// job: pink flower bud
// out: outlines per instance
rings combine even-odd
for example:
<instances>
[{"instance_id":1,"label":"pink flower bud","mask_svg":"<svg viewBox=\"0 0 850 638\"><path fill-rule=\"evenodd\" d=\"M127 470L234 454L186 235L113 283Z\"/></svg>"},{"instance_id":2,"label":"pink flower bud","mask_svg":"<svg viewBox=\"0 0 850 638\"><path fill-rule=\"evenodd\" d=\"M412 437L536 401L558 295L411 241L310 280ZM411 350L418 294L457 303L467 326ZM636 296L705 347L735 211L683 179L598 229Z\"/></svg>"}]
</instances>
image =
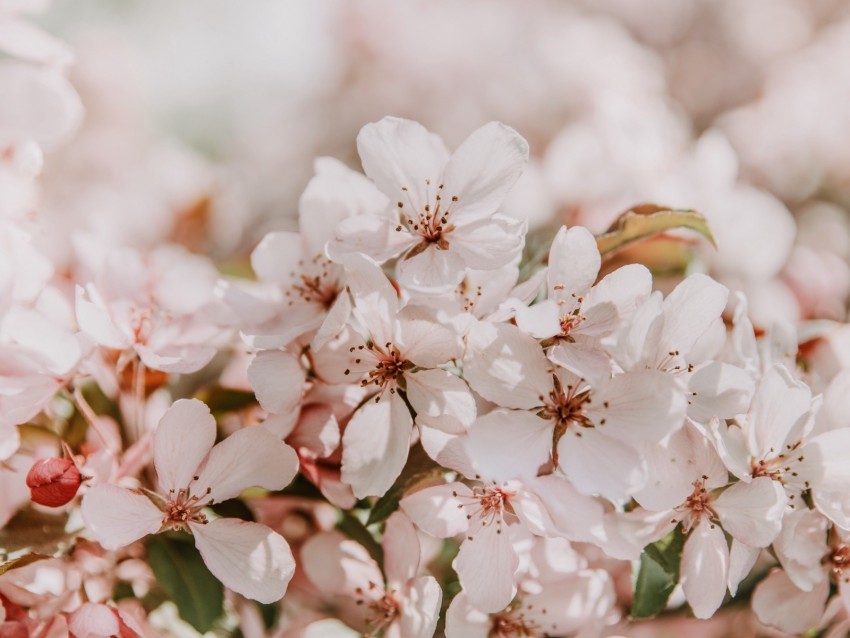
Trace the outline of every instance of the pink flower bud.
<instances>
[{"instance_id":1,"label":"pink flower bud","mask_svg":"<svg viewBox=\"0 0 850 638\"><path fill-rule=\"evenodd\" d=\"M45 458L37 460L28 473L25 484L30 488L32 501L41 505L52 507L59 507L66 504L73 499L77 492L82 480L80 472L72 460L64 458Z\"/></svg>"}]
</instances>

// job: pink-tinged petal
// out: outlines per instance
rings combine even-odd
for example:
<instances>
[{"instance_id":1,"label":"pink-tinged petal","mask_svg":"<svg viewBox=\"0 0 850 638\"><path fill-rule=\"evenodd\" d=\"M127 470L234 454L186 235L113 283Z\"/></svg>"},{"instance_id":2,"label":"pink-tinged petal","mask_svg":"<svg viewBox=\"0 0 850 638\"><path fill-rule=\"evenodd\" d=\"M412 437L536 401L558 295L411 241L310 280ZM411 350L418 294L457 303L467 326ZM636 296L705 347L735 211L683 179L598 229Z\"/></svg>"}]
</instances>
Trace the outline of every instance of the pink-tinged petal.
<instances>
[{"instance_id":1,"label":"pink-tinged petal","mask_svg":"<svg viewBox=\"0 0 850 638\"><path fill-rule=\"evenodd\" d=\"M759 621L767 625L795 635L802 635L819 624L829 595L829 579L824 579L813 587L809 593L795 587L783 570L775 570L756 586L752 598L752 608Z\"/></svg>"},{"instance_id":2,"label":"pink-tinged petal","mask_svg":"<svg viewBox=\"0 0 850 638\"><path fill-rule=\"evenodd\" d=\"M441 429L450 433L463 433L476 418L476 408L475 401L466 383L454 374L440 369L432 369L405 375L407 386L407 397L416 413L416 422Z\"/></svg>"},{"instance_id":3,"label":"pink-tinged petal","mask_svg":"<svg viewBox=\"0 0 850 638\"><path fill-rule=\"evenodd\" d=\"M616 347L614 351L615 359L624 369L628 370L647 365L656 365L655 352L658 348L663 326L663 316L662 312L663 298L661 291L655 291L640 305L632 318L623 328L619 334Z\"/></svg>"},{"instance_id":4,"label":"pink-tinged petal","mask_svg":"<svg viewBox=\"0 0 850 638\"><path fill-rule=\"evenodd\" d=\"M372 585L383 585L383 576L378 566L363 546L335 531L317 533L305 542L300 551L300 563L310 581L321 591L330 594L354 595L357 588L367 590Z\"/></svg>"},{"instance_id":5,"label":"pink-tinged petal","mask_svg":"<svg viewBox=\"0 0 850 638\"><path fill-rule=\"evenodd\" d=\"M86 293L82 287L77 286L76 293L76 316L80 329L102 346L109 348L122 350L131 346L132 342L128 336L123 334L113 321L106 309L86 299Z\"/></svg>"},{"instance_id":6,"label":"pink-tinged petal","mask_svg":"<svg viewBox=\"0 0 850 638\"><path fill-rule=\"evenodd\" d=\"M209 497L217 502L236 497L247 488L255 486L271 490L284 489L292 480L298 472L298 458L294 450L263 427L253 426L239 430L214 446L206 461L198 473L198 479L192 484L200 490L210 488Z\"/></svg>"},{"instance_id":7,"label":"pink-tinged petal","mask_svg":"<svg viewBox=\"0 0 850 638\"><path fill-rule=\"evenodd\" d=\"M316 351L321 349L332 339L341 333L347 323L352 311L351 301L349 295L343 290L338 295L313 339L311 343L311 350Z\"/></svg>"},{"instance_id":8,"label":"pink-tinged petal","mask_svg":"<svg viewBox=\"0 0 850 638\"><path fill-rule=\"evenodd\" d=\"M584 570L552 583L547 583L542 591L523 597L519 613L525 618L541 627L545 627L548 635L559 636L574 635L584 629L593 628L596 624L596 630L590 635L598 635L598 628L604 624L606 617L612 612L617 600L610 575L605 570Z\"/></svg>"},{"instance_id":9,"label":"pink-tinged petal","mask_svg":"<svg viewBox=\"0 0 850 638\"><path fill-rule=\"evenodd\" d=\"M495 270L511 262L520 256L525 242L527 222L513 219L500 215L494 215L488 218L474 221L460 225L447 235L451 251L460 257L466 267L481 270Z\"/></svg>"},{"instance_id":10,"label":"pink-tinged petal","mask_svg":"<svg viewBox=\"0 0 850 638\"><path fill-rule=\"evenodd\" d=\"M202 462L212 448L216 437L216 423L207 405L196 399L179 399L162 416L154 436L154 462L162 492L187 488Z\"/></svg>"},{"instance_id":11,"label":"pink-tinged petal","mask_svg":"<svg viewBox=\"0 0 850 638\"><path fill-rule=\"evenodd\" d=\"M461 483L451 483L422 489L407 495L400 502L401 510L421 529L427 533L438 538L448 538L456 536L466 531L469 525L465 510L458 506L472 497L471 489Z\"/></svg>"},{"instance_id":12,"label":"pink-tinged petal","mask_svg":"<svg viewBox=\"0 0 850 638\"><path fill-rule=\"evenodd\" d=\"M144 364L148 368L165 372L180 374L187 374L198 371L209 363L217 352L216 348L208 346L189 345L164 347L156 349L140 344L135 346L136 351Z\"/></svg>"},{"instance_id":13,"label":"pink-tinged petal","mask_svg":"<svg viewBox=\"0 0 850 638\"><path fill-rule=\"evenodd\" d=\"M557 474L550 474L528 481L526 486L527 490L537 495L559 533L571 541L584 542L594 542L600 535L604 512L602 504L595 498L579 493L567 479Z\"/></svg>"},{"instance_id":14,"label":"pink-tinged petal","mask_svg":"<svg viewBox=\"0 0 850 638\"><path fill-rule=\"evenodd\" d=\"M714 361L695 370L688 381L689 401L688 417L706 424L712 417L727 419L747 412L754 390L754 381L752 375L743 369L723 362Z\"/></svg>"},{"instance_id":15,"label":"pink-tinged petal","mask_svg":"<svg viewBox=\"0 0 850 638\"><path fill-rule=\"evenodd\" d=\"M645 266L638 264L628 264L607 275L586 294L581 312L588 318L581 328L583 332L600 336L608 334L620 327L624 321L630 320L634 315L639 304L645 300L652 293L652 275ZM611 315L605 314L609 319L605 321L597 320L591 321L591 317L596 314L595 308L613 306L615 312Z\"/></svg>"},{"instance_id":16,"label":"pink-tinged petal","mask_svg":"<svg viewBox=\"0 0 850 638\"><path fill-rule=\"evenodd\" d=\"M597 345L581 341L577 339L575 343L560 342L550 349L548 355L549 359L561 367L586 380L593 386L603 385L611 376L612 370L612 363L608 354Z\"/></svg>"},{"instance_id":17,"label":"pink-tinged petal","mask_svg":"<svg viewBox=\"0 0 850 638\"><path fill-rule=\"evenodd\" d=\"M415 306L406 306L398 315L396 344L401 350L406 359L420 367L433 368L444 364L461 356L462 352L459 340L455 333L439 323L439 320L427 309Z\"/></svg>"},{"instance_id":18,"label":"pink-tinged petal","mask_svg":"<svg viewBox=\"0 0 850 638\"><path fill-rule=\"evenodd\" d=\"M675 376L656 370L637 370L615 376L593 394L593 404L585 412L602 431L613 437L631 444L659 441L681 427L685 419L687 403L682 386Z\"/></svg>"},{"instance_id":19,"label":"pink-tinged petal","mask_svg":"<svg viewBox=\"0 0 850 638\"><path fill-rule=\"evenodd\" d=\"M248 598L267 604L275 602L282 598L295 571L295 562L288 544L283 537L264 525L230 518L220 518L205 524L190 524L195 539L195 543L206 565L215 577L230 589Z\"/></svg>"},{"instance_id":20,"label":"pink-tinged petal","mask_svg":"<svg viewBox=\"0 0 850 638\"><path fill-rule=\"evenodd\" d=\"M850 465L847 461L850 456L850 428L845 427L820 434L808 442L804 448L804 462L800 463L801 474L803 470L817 491L830 492L836 492L845 491L850 483Z\"/></svg>"},{"instance_id":21,"label":"pink-tinged petal","mask_svg":"<svg viewBox=\"0 0 850 638\"><path fill-rule=\"evenodd\" d=\"M601 263L601 259L595 238L585 227L566 228L562 226L555 238L550 249L548 282L549 286L549 298L554 299L562 299L568 302L569 306L564 306L567 312L578 302L571 295L584 296L593 285L597 278Z\"/></svg>"},{"instance_id":22,"label":"pink-tinged petal","mask_svg":"<svg viewBox=\"0 0 850 638\"><path fill-rule=\"evenodd\" d=\"M482 526L474 536L464 540L457 555L452 564L467 595L471 604L482 611L493 612L501 611L509 604L516 594L516 585L514 581L514 574L519 565L519 559L512 545L507 527L493 521L489 524Z\"/></svg>"},{"instance_id":23,"label":"pink-tinged petal","mask_svg":"<svg viewBox=\"0 0 850 638\"><path fill-rule=\"evenodd\" d=\"M330 407L324 404L309 404L302 409L297 428L292 436L288 441L294 448L305 448L309 450L319 458L330 456L339 446L341 439L339 425L335 416Z\"/></svg>"},{"instance_id":24,"label":"pink-tinged petal","mask_svg":"<svg viewBox=\"0 0 850 638\"><path fill-rule=\"evenodd\" d=\"M491 122L473 132L453 154L446 165L443 175L443 194L446 201L455 196L459 199L451 208L451 219L478 219L494 213L523 172L528 160L529 147L526 141L513 129L501 123Z\"/></svg>"},{"instance_id":25,"label":"pink-tinged petal","mask_svg":"<svg viewBox=\"0 0 850 638\"><path fill-rule=\"evenodd\" d=\"M772 543L781 530L786 504L785 491L779 482L766 477L759 477L748 483L738 482L727 489L716 499L713 506L725 530L735 538L752 547L765 547Z\"/></svg>"},{"instance_id":26,"label":"pink-tinged petal","mask_svg":"<svg viewBox=\"0 0 850 638\"><path fill-rule=\"evenodd\" d=\"M400 621L401 635L405 638L432 638L435 633L436 625L439 619L442 596L442 591L434 576L423 576L414 581L406 596L401 602L401 616Z\"/></svg>"},{"instance_id":27,"label":"pink-tinged petal","mask_svg":"<svg viewBox=\"0 0 850 638\"><path fill-rule=\"evenodd\" d=\"M365 125L357 136L357 147L365 173L392 202L402 202L405 207L412 206L412 214L422 211L426 202L426 189L430 189L433 197L449 156L446 146L438 136L429 132L420 123L394 117L386 117L378 122ZM430 179L430 185L425 183Z\"/></svg>"},{"instance_id":28,"label":"pink-tinged petal","mask_svg":"<svg viewBox=\"0 0 850 638\"><path fill-rule=\"evenodd\" d=\"M90 533L105 549L115 550L130 544L149 534L158 532L162 524L164 515L147 497L111 484L103 484L92 487L84 496L81 508L83 518Z\"/></svg>"},{"instance_id":29,"label":"pink-tinged petal","mask_svg":"<svg viewBox=\"0 0 850 638\"><path fill-rule=\"evenodd\" d=\"M429 245L420 252L407 254L396 263L396 272L398 281L403 287L420 292L431 294L449 292L457 286L462 280L464 275L465 263L455 251L441 249L434 245Z\"/></svg>"},{"instance_id":30,"label":"pink-tinged petal","mask_svg":"<svg viewBox=\"0 0 850 638\"><path fill-rule=\"evenodd\" d=\"M523 332L537 339L545 339L561 333L560 314L557 303L550 299L533 305L529 307L523 306L517 308L515 315L516 324Z\"/></svg>"},{"instance_id":31,"label":"pink-tinged petal","mask_svg":"<svg viewBox=\"0 0 850 638\"><path fill-rule=\"evenodd\" d=\"M312 259L313 255L303 255L303 241L299 233L285 232L272 232L266 234L251 254L251 265L258 278L262 281L285 286L297 281L297 277L303 270L301 262L304 258Z\"/></svg>"},{"instance_id":32,"label":"pink-tinged petal","mask_svg":"<svg viewBox=\"0 0 850 638\"><path fill-rule=\"evenodd\" d=\"M559 465L578 490L585 494L600 494L610 499L618 501L634 493L644 485L647 479L647 469L636 449L616 439L597 432L595 428L584 429L574 432L571 427L561 438L558 444Z\"/></svg>"},{"instance_id":33,"label":"pink-tinged petal","mask_svg":"<svg viewBox=\"0 0 850 638\"><path fill-rule=\"evenodd\" d=\"M426 452L432 459L445 468L451 469L469 478L474 478L476 472L466 450L465 437L419 423L418 427L420 436L420 442Z\"/></svg>"},{"instance_id":34,"label":"pink-tinged petal","mask_svg":"<svg viewBox=\"0 0 850 638\"><path fill-rule=\"evenodd\" d=\"M76 638L97 638L103 636L118 636L121 630L119 617L116 610L106 605L88 602L83 604L69 616L68 628Z\"/></svg>"},{"instance_id":35,"label":"pink-tinged petal","mask_svg":"<svg viewBox=\"0 0 850 638\"><path fill-rule=\"evenodd\" d=\"M760 459L775 455L784 449L786 443L794 443L802 436L803 430L810 416L811 404L811 392L803 383L795 380L783 366L777 364L764 374L752 402L748 415L748 443L752 454Z\"/></svg>"},{"instance_id":36,"label":"pink-tinged petal","mask_svg":"<svg viewBox=\"0 0 850 638\"><path fill-rule=\"evenodd\" d=\"M347 263L346 274L348 286L353 298L354 306L352 312L364 332L372 336L373 340L382 346L386 343L393 341L393 320L398 312L399 304L397 293L378 264L367 257L361 255Z\"/></svg>"},{"instance_id":37,"label":"pink-tinged petal","mask_svg":"<svg viewBox=\"0 0 850 638\"><path fill-rule=\"evenodd\" d=\"M410 519L402 512L396 511L387 519L382 542L382 547L384 551L384 569L388 588L400 591L416 576L419 565L420 555L420 543L415 529Z\"/></svg>"},{"instance_id":38,"label":"pink-tinged petal","mask_svg":"<svg viewBox=\"0 0 850 638\"><path fill-rule=\"evenodd\" d=\"M690 531L684 547L681 565L681 582L685 596L696 617L702 619L710 618L720 606L725 595L728 575L729 551L725 537L720 527L704 520Z\"/></svg>"},{"instance_id":39,"label":"pink-tinged petal","mask_svg":"<svg viewBox=\"0 0 850 638\"><path fill-rule=\"evenodd\" d=\"M274 413L283 413L294 409L300 401L303 393L305 374L299 360L293 355L285 351L273 350L258 353L249 365L247 373L248 378L260 404L266 411Z\"/></svg>"},{"instance_id":40,"label":"pink-tinged petal","mask_svg":"<svg viewBox=\"0 0 850 638\"><path fill-rule=\"evenodd\" d=\"M491 621L489 614L477 609L471 605L465 592L461 591L453 599L446 613L446 638L486 638L490 637Z\"/></svg>"},{"instance_id":41,"label":"pink-tinged petal","mask_svg":"<svg viewBox=\"0 0 850 638\"><path fill-rule=\"evenodd\" d=\"M382 496L399 476L408 456L413 421L408 409L397 393L384 392L380 397L380 401L368 400L353 416L346 427L343 438L342 480L350 485L358 498L369 496Z\"/></svg>"},{"instance_id":42,"label":"pink-tinged petal","mask_svg":"<svg viewBox=\"0 0 850 638\"><path fill-rule=\"evenodd\" d=\"M704 274L693 274L680 283L665 299L663 305L664 326L658 349L659 356L663 358L668 352L678 351L684 356L688 354L694 345L709 329L725 308L729 292L727 288Z\"/></svg>"},{"instance_id":43,"label":"pink-tinged petal","mask_svg":"<svg viewBox=\"0 0 850 638\"><path fill-rule=\"evenodd\" d=\"M542 498L530 491L522 489L510 497L510 504L514 512L528 531L539 536L553 536L558 535L559 531L554 523Z\"/></svg>"},{"instance_id":44,"label":"pink-tinged petal","mask_svg":"<svg viewBox=\"0 0 850 638\"><path fill-rule=\"evenodd\" d=\"M759 548L751 547L733 538L730 550L730 558L728 580L727 584L730 594L734 597L740 584L750 573L761 552Z\"/></svg>"},{"instance_id":45,"label":"pink-tinged petal","mask_svg":"<svg viewBox=\"0 0 850 638\"><path fill-rule=\"evenodd\" d=\"M827 542L828 521L820 512L796 507L785 516L782 531L773 544L773 548L786 573L796 587L805 591L811 591L815 584L829 578L821 565L821 559L830 551Z\"/></svg>"},{"instance_id":46,"label":"pink-tinged petal","mask_svg":"<svg viewBox=\"0 0 850 638\"><path fill-rule=\"evenodd\" d=\"M528 412L497 409L477 419L470 429L466 442L467 451L477 471L484 479L500 482L511 479L519 479L537 476L541 466L549 461L552 448L553 427L552 422Z\"/></svg>"},{"instance_id":47,"label":"pink-tinged petal","mask_svg":"<svg viewBox=\"0 0 850 638\"><path fill-rule=\"evenodd\" d=\"M332 261L343 264L360 254L364 254L380 263L397 256L415 245L419 242L419 236L412 234L405 229L401 231L394 231L398 224L398 217L386 215L364 214L345 219L334 229L334 237L327 243L326 254Z\"/></svg>"},{"instance_id":48,"label":"pink-tinged petal","mask_svg":"<svg viewBox=\"0 0 850 638\"><path fill-rule=\"evenodd\" d=\"M269 431L279 439L286 439L293 431L299 419L300 415L299 410L295 410L282 414L270 414L260 425Z\"/></svg>"},{"instance_id":49,"label":"pink-tinged petal","mask_svg":"<svg viewBox=\"0 0 850 638\"><path fill-rule=\"evenodd\" d=\"M537 341L519 330L516 326L503 323L478 322L472 326L468 334L467 354L464 360L464 375L471 388L483 397L504 407L526 409L542 405L541 396L549 392L552 386L551 366Z\"/></svg>"},{"instance_id":50,"label":"pink-tinged petal","mask_svg":"<svg viewBox=\"0 0 850 638\"><path fill-rule=\"evenodd\" d=\"M818 511L839 527L845 530L850 530L850 494L845 490L834 490L812 489L812 499Z\"/></svg>"}]
</instances>

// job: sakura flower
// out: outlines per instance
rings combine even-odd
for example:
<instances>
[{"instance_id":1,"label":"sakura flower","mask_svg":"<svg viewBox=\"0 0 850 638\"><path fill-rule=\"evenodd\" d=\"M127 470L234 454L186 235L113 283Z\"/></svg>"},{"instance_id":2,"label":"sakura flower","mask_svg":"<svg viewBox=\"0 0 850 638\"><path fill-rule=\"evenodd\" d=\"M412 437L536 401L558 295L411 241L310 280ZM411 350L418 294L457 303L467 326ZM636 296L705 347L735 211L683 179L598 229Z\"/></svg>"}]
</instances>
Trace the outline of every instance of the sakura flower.
<instances>
[{"instance_id":1,"label":"sakura flower","mask_svg":"<svg viewBox=\"0 0 850 638\"><path fill-rule=\"evenodd\" d=\"M617 375L595 386L562 368L553 368L537 341L510 325L480 322L470 330L463 372L471 388L487 399L505 407L532 411L537 417L516 416L514 427L548 440L553 458L576 487L585 494L600 494L618 501L641 487L646 479L646 465L639 452L640 443L656 443L681 426L684 420L686 403L682 386L675 377L656 370L637 370Z\"/></svg>"},{"instance_id":2,"label":"sakura flower","mask_svg":"<svg viewBox=\"0 0 850 638\"><path fill-rule=\"evenodd\" d=\"M601 258L594 238L587 229L580 227L561 227L549 252L547 283L548 299L531 307L518 309L516 315L517 325L524 331L539 339L551 339L553 343L547 355L559 365L578 375L594 381L605 381L613 371L610 357L600 345L600 340L614 334L634 313L639 302L650 294L653 281L648 270L640 265L624 266L608 275L595 285L601 263Z\"/></svg>"},{"instance_id":3,"label":"sakura flower","mask_svg":"<svg viewBox=\"0 0 850 638\"><path fill-rule=\"evenodd\" d=\"M461 356L459 341L449 329L436 323L428 310L410 305L400 309L397 294L376 263L364 258L357 266L349 268L348 285L354 299L353 314L358 330L347 332L349 339L341 339L316 354L313 359L319 376L330 382L354 381L374 393L353 415L343 434L342 480L351 485L356 496L383 495L400 473L408 456L413 420L402 392L415 411L417 424L454 432L463 431L475 418L474 401L466 385L459 377L440 367Z\"/></svg>"},{"instance_id":4,"label":"sakura flower","mask_svg":"<svg viewBox=\"0 0 850 638\"><path fill-rule=\"evenodd\" d=\"M517 593L515 575L521 563L514 543L530 534L541 536L563 536L576 540L593 541L602 520L602 506L594 500L577 492L567 480L557 475L537 477L538 468L548 457L548 442L537 443L530 428L508 429L513 416L505 410L481 416L464 440L470 470L468 479L473 487L459 481L423 488L407 495L400 501L401 509L424 531L441 539L464 534L460 550L453 563L468 599L475 608L488 612L496 612L505 608Z\"/></svg>"},{"instance_id":5,"label":"sakura flower","mask_svg":"<svg viewBox=\"0 0 850 638\"><path fill-rule=\"evenodd\" d=\"M379 261L402 255L396 266L399 281L404 287L427 292L442 292L452 289L461 282L465 268L492 270L512 261L522 250L525 228L524 223L495 212L521 174L528 157L528 145L512 128L492 122L476 131L450 156L442 140L416 122L388 117L362 128L358 138L358 150L366 173L392 204L392 210L384 215L364 215L344 221L338 226L328 249L332 259L342 259L349 252L362 252ZM396 230L387 237L387 228Z\"/></svg>"},{"instance_id":6,"label":"sakura flower","mask_svg":"<svg viewBox=\"0 0 850 638\"><path fill-rule=\"evenodd\" d=\"M287 541L264 525L227 518L211 518L203 511L213 503L236 497L246 488L256 485L271 489L281 489L291 481L297 471L297 459L293 450L263 428L255 427L240 430L213 447L216 431L215 421L204 404L196 400L179 400L167 411L160 422L154 437L154 462L159 480L159 493L134 491L109 484L93 486L83 498L82 514L93 537L107 549L118 549L150 534L168 530L190 532L207 566L225 585L244 596L268 603L281 599L293 574L294 564Z\"/></svg>"},{"instance_id":7,"label":"sakura flower","mask_svg":"<svg viewBox=\"0 0 850 638\"><path fill-rule=\"evenodd\" d=\"M360 545L334 532L321 533L309 540L302 549L302 560L308 577L324 593L342 597L345 605L350 601L356 602L356 608L345 614L350 625L363 631L363 635L372 636L381 635L402 638L429 638L434 635L443 594L434 576L420 576L420 544L415 530L409 519L402 512L395 512L387 520L382 541L386 580L374 561Z\"/></svg>"}]
</instances>

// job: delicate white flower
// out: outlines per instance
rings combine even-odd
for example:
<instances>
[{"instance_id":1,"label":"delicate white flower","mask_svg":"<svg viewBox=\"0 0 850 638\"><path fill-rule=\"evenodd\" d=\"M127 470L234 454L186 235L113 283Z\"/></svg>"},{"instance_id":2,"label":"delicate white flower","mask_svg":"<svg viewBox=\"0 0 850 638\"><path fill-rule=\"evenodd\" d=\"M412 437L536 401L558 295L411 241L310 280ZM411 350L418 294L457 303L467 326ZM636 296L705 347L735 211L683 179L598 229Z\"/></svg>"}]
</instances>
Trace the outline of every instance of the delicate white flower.
<instances>
[{"instance_id":1,"label":"delicate white flower","mask_svg":"<svg viewBox=\"0 0 850 638\"><path fill-rule=\"evenodd\" d=\"M91 535L107 549L118 549L150 534L168 530L181 530L193 534L197 547L210 571L228 587L245 596L266 603L277 601L283 596L294 571L294 562L288 545L282 537L264 525L228 518L209 519L204 510L212 504L238 496L245 489L252 486L281 489L290 483L297 471L297 457L292 449L260 426L241 429L215 446L216 424L207 407L198 400L179 400L165 413L154 435L154 461L159 481L159 493L133 491L110 484L93 486L83 499L82 512Z\"/></svg>"}]
</instances>

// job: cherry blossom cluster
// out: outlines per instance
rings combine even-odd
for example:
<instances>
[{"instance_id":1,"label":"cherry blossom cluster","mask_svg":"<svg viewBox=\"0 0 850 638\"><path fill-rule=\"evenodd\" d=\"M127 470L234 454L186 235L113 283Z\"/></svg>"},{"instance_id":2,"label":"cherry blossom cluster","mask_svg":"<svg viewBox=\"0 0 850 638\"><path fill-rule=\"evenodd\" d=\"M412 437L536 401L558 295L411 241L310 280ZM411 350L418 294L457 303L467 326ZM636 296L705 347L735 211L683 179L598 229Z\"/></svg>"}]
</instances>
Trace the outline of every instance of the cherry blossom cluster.
<instances>
[{"instance_id":1,"label":"cherry blossom cluster","mask_svg":"<svg viewBox=\"0 0 850 638\"><path fill-rule=\"evenodd\" d=\"M536 172L527 141L509 125L493 122L476 129L452 151L439 136L412 120L390 117L363 126L355 142L362 172L332 157L320 157L298 203L298 231L270 231L244 255L251 267L214 260L200 248L193 224L209 224L209 201L181 210L166 242L154 228L150 241L120 237L143 233L146 218L109 230L75 228L58 242L51 227L50 154L82 127L81 99L68 77L72 52L26 17L27 1L0 6L0 412L0 636L155 638L206 634L285 638L372 636L411 638L610 636L694 618L705 626L742 614L761 631L842 636L850 629L850 333L845 322L795 323L752 311L760 246L743 247L733 219L710 225L696 212L634 202L607 231L556 222L529 230L530 220L545 218L528 177ZM604 182L564 175L559 187L613 219L621 199L646 190L608 192ZM654 275L652 255L673 246L711 253L715 236L720 250L671 277ZM697 168L731 152L723 140L708 132L693 155ZM716 202L768 202L727 175ZM549 159L588 149L567 129L547 148ZM786 284L813 307L836 291L806 290L803 267ZM116 203L92 185L84 205L111 208ZM164 210L180 198L178 185L159 186ZM675 174L659 193L674 193L685 178Z\"/></svg>"}]
</instances>

